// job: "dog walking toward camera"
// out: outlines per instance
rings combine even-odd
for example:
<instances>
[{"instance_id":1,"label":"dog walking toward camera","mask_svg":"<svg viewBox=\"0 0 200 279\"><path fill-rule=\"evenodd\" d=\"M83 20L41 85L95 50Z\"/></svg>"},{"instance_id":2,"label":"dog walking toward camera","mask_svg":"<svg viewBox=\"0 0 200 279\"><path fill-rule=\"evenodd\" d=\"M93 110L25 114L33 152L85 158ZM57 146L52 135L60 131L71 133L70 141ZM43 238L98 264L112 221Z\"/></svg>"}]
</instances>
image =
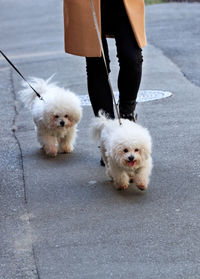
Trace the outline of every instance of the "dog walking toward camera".
<instances>
[{"instance_id":1,"label":"dog walking toward camera","mask_svg":"<svg viewBox=\"0 0 200 279\"><path fill-rule=\"evenodd\" d=\"M101 150L102 157L105 163L107 175L113 180L117 189L120 190L128 188L129 184L134 182L137 188L143 191L147 189L152 168L152 163L151 152L152 142L150 134L148 130L140 125L137 124L132 121L125 119L121 119L122 125L119 125L118 120L107 119L105 115L101 111L95 119L92 126L92 132L93 138L99 141Z\"/></svg>"},{"instance_id":2,"label":"dog walking toward camera","mask_svg":"<svg viewBox=\"0 0 200 279\"><path fill-rule=\"evenodd\" d=\"M56 83L52 83L50 77L47 81L39 78L32 78L30 81L31 86L40 94L43 100L39 99L36 95L34 91L24 82L23 83L24 89L19 92L19 96L22 101L27 108L31 110L34 122L36 126L37 134L38 141L45 152L47 154L54 157L59 153L69 153L73 150L75 142L77 131L77 125L81 118L82 114L82 110L79 99L74 93L69 90L65 90L64 88L58 87Z\"/></svg>"}]
</instances>

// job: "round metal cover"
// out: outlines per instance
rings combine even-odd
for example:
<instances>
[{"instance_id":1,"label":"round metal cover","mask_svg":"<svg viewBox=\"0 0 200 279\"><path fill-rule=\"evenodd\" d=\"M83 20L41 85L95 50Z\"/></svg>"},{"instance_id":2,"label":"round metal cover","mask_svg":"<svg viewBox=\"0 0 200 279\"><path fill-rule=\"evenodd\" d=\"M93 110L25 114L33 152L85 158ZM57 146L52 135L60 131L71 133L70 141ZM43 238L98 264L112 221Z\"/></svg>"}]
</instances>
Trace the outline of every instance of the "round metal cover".
<instances>
[{"instance_id":1,"label":"round metal cover","mask_svg":"<svg viewBox=\"0 0 200 279\"><path fill-rule=\"evenodd\" d=\"M157 100L165 98L172 96L172 93L168 91L156 90L140 90L138 93L137 102L144 102ZM79 98L80 96L82 106L90 106L91 104L88 95L79 95ZM118 91L114 92L116 100L117 101L118 101L119 95Z\"/></svg>"}]
</instances>

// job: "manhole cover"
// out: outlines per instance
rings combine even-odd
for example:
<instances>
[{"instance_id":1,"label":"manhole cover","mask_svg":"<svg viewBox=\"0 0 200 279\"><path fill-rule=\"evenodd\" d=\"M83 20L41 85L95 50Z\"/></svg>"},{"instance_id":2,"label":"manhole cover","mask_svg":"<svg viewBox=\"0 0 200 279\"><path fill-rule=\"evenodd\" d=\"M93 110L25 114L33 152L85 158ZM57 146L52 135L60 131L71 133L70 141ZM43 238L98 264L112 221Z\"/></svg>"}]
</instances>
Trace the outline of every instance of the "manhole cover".
<instances>
[{"instance_id":1,"label":"manhole cover","mask_svg":"<svg viewBox=\"0 0 200 279\"><path fill-rule=\"evenodd\" d=\"M172 93L167 91L155 90L140 90L138 94L137 101L138 102L143 102L152 101L165 98L172 96ZM88 106L92 105L90 103L89 96L87 95L79 95L79 98L80 96L82 106ZM118 100L119 95L118 92L114 92L117 102Z\"/></svg>"}]
</instances>

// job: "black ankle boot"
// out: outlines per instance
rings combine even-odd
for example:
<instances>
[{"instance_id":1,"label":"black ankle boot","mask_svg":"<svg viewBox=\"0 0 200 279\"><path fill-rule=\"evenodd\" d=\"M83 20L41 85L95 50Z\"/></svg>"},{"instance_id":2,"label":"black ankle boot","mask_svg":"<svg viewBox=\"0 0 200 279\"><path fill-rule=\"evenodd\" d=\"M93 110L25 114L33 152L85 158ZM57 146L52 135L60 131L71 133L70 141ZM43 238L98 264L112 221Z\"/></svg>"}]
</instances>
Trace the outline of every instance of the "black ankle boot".
<instances>
[{"instance_id":1,"label":"black ankle boot","mask_svg":"<svg viewBox=\"0 0 200 279\"><path fill-rule=\"evenodd\" d=\"M128 114L124 114L120 113L120 117L124 119L127 119L131 121L136 122L137 118L137 114L132 113Z\"/></svg>"},{"instance_id":2,"label":"black ankle boot","mask_svg":"<svg viewBox=\"0 0 200 279\"><path fill-rule=\"evenodd\" d=\"M137 118L137 114L134 114L135 109L136 105L136 101L131 101L133 102L124 102L119 104L120 117L126 119L130 120L134 122L136 122Z\"/></svg>"}]
</instances>

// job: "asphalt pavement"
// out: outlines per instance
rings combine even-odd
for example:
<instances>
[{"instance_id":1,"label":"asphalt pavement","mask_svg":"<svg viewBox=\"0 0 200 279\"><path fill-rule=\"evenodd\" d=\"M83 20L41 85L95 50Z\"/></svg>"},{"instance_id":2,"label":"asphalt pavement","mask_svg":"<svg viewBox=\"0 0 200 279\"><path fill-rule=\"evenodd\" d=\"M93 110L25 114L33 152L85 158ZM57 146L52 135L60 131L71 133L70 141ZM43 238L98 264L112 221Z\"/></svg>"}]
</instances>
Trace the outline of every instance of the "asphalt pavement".
<instances>
[{"instance_id":1,"label":"asphalt pavement","mask_svg":"<svg viewBox=\"0 0 200 279\"><path fill-rule=\"evenodd\" d=\"M145 193L131 187L125 192L115 190L105 173L105 169L99 165L100 154L96 144L92 140L89 133L90 120L93 116L91 106L83 105L83 117L79 125L78 139L73 153L50 158L44 155L40 150L30 112L24 108L18 99L17 93L21 88L21 79L0 56L0 115L1 119L0 134L0 279L128 279L200 279L200 234L199 215L200 193L200 123L200 87L199 75L200 71L200 3L169 3L146 6L146 20L148 44L143 51L144 59L143 76L140 90L148 93L148 89L172 92L172 97L146 102L139 102L137 108L138 122L148 128L153 138L153 160L154 166L149 187ZM64 54L63 35L62 1L48 0L44 1L0 0L0 16L1 20L0 35L0 47L12 60L26 77L33 76L47 78L56 72L54 79L61 86L69 88L81 97L87 96L85 65L85 58ZM114 90L117 90L117 80L118 67L114 40L108 39L112 64L111 78Z\"/></svg>"}]
</instances>

